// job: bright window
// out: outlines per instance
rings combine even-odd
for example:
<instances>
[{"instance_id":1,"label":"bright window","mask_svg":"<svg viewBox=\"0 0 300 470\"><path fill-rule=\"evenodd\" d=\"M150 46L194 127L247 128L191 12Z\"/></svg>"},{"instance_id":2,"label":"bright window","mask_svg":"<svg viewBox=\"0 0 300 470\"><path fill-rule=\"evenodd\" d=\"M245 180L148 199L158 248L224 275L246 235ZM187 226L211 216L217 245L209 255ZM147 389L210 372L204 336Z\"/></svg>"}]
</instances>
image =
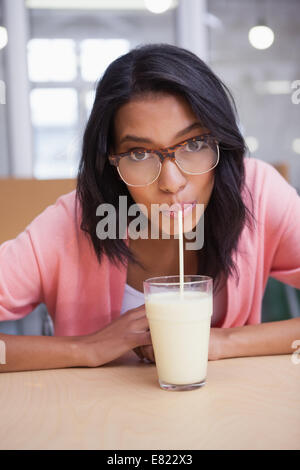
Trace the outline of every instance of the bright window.
<instances>
[{"instance_id":1,"label":"bright window","mask_svg":"<svg viewBox=\"0 0 300 470\"><path fill-rule=\"evenodd\" d=\"M95 99L95 91L93 90L89 90L91 91L86 92L85 97L85 105L87 114L89 115L92 109L93 104Z\"/></svg>"},{"instance_id":2,"label":"bright window","mask_svg":"<svg viewBox=\"0 0 300 470\"><path fill-rule=\"evenodd\" d=\"M28 55L29 75L32 85L30 96L31 114L34 133L34 176L38 178L71 178L76 177L82 144L82 135L95 98L94 84L101 76L109 64L116 58L129 51L130 46L129 41L121 39L87 39L75 41L71 39L32 39L28 44Z\"/></svg>"},{"instance_id":3,"label":"bright window","mask_svg":"<svg viewBox=\"0 0 300 470\"><path fill-rule=\"evenodd\" d=\"M77 90L70 88L37 88L32 90L30 95L31 107L32 121L34 128L34 139L35 155L34 176L41 179L48 178L59 178L63 177L67 178L76 176L79 151L78 132L78 107Z\"/></svg>"},{"instance_id":4,"label":"bright window","mask_svg":"<svg viewBox=\"0 0 300 470\"><path fill-rule=\"evenodd\" d=\"M28 44L28 70L30 80L34 82L46 82L57 81L66 82L74 80L76 76L76 62L75 41L68 39L31 39Z\"/></svg>"},{"instance_id":5,"label":"bright window","mask_svg":"<svg viewBox=\"0 0 300 470\"><path fill-rule=\"evenodd\" d=\"M129 41L124 39L88 39L81 41L80 50L81 52L80 57L80 61L82 78L86 81L94 81L98 80L110 63L120 56L128 52L130 47Z\"/></svg>"},{"instance_id":6,"label":"bright window","mask_svg":"<svg viewBox=\"0 0 300 470\"><path fill-rule=\"evenodd\" d=\"M33 125L38 127L43 126L53 126L57 127L64 126L72 126L76 124L78 116L77 90L70 88L36 88L31 91L31 103L32 121Z\"/></svg>"},{"instance_id":7,"label":"bright window","mask_svg":"<svg viewBox=\"0 0 300 470\"><path fill-rule=\"evenodd\" d=\"M41 179L58 178L72 178L76 177L78 166L78 157L80 146L76 129L68 127L54 127L50 128L46 127L41 127L35 129L35 152L36 156L34 168L34 176Z\"/></svg>"}]
</instances>

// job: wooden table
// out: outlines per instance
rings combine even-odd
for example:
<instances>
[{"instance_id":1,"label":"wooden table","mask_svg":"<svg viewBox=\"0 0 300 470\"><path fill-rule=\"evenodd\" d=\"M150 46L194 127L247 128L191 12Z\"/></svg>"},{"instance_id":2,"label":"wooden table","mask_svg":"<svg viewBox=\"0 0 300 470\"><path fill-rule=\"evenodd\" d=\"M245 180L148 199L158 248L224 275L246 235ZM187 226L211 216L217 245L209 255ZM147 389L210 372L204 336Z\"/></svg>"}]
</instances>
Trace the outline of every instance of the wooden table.
<instances>
[{"instance_id":1,"label":"wooden table","mask_svg":"<svg viewBox=\"0 0 300 470\"><path fill-rule=\"evenodd\" d=\"M0 374L0 449L158 449L300 449L300 364L293 364L290 355L231 359L209 362L207 383L205 387L193 391L175 392L161 390L158 385L155 365L140 362L135 354L131 352L116 361L96 369L80 368Z\"/></svg>"}]
</instances>

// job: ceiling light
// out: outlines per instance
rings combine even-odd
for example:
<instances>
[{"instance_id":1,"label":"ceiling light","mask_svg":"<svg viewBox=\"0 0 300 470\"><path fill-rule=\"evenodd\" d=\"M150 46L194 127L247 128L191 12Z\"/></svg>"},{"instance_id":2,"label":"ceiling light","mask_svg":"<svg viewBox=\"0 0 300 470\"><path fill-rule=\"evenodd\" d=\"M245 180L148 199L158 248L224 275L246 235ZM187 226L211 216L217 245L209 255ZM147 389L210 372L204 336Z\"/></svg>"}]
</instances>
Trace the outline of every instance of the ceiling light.
<instances>
[{"instance_id":1,"label":"ceiling light","mask_svg":"<svg viewBox=\"0 0 300 470\"><path fill-rule=\"evenodd\" d=\"M25 4L27 8L34 9L51 9L58 10L62 9L75 10L114 10L128 10L145 11L146 6L143 0L25 0ZM177 5L177 0L171 0L171 8L175 8ZM160 2L162 5L163 1Z\"/></svg>"},{"instance_id":2,"label":"ceiling light","mask_svg":"<svg viewBox=\"0 0 300 470\"><path fill-rule=\"evenodd\" d=\"M300 138L295 138L292 143L292 148L295 153L300 154Z\"/></svg>"},{"instance_id":3,"label":"ceiling light","mask_svg":"<svg viewBox=\"0 0 300 470\"><path fill-rule=\"evenodd\" d=\"M266 94L272 94L276 95L285 94L290 94L291 92L291 82L288 80L271 80L269 81L262 81L256 82L254 86L257 93Z\"/></svg>"},{"instance_id":4,"label":"ceiling light","mask_svg":"<svg viewBox=\"0 0 300 470\"><path fill-rule=\"evenodd\" d=\"M0 27L0 49L1 49L5 47L8 41L8 37L6 28L1 26Z\"/></svg>"},{"instance_id":5,"label":"ceiling light","mask_svg":"<svg viewBox=\"0 0 300 470\"><path fill-rule=\"evenodd\" d=\"M144 0L145 5L146 7L150 12L158 14L163 13L168 10L171 6L172 4L172 0Z\"/></svg>"},{"instance_id":6,"label":"ceiling light","mask_svg":"<svg viewBox=\"0 0 300 470\"><path fill-rule=\"evenodd\" d=\"M274 33L272 29L267 26L263 25L258 25L251 28L248 34L248 38L250 43L254 48L264 50L262 49L266 49L270 47L274 41Z\"/></svg>"}]
</instances>

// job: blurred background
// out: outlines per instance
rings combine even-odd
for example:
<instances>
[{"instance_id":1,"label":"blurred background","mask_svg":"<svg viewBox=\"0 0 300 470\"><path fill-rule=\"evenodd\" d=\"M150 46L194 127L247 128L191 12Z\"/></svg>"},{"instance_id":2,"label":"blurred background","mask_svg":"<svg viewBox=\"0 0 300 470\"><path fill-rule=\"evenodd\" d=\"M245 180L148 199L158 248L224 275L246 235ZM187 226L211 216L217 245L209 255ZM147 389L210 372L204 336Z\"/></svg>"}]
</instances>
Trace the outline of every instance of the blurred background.
<instances>
[{"instance_id":1,"label":"blurred background","mask_svg":"<svg viewBox=\"0 0 300 470\"><path fill-rule=\"evenodd\" d=\"M74 186L80 156L82 136L93 101L96 84L109 63L138 44L164 42L190 49L206 61L229 88L236 100L240 127L247 143L250 155L273 164L296 189L300 190L300 0L43 0L0 0L0 179L1 230L0 242L15 236L47 205L53 202L60 193L69 192ZM264 320L269 319L268 311L279 320L284 315L299 315L298 292L270 279L263 304ZM10 224L3 222L3 210L6 217L16 209L23 216ZM23 200L20 204L18 184L22 184Z\"/></svg>"},{"instance_id":2,"label":"blurred background","mask_svg":"<svg viewBox=\"0 0 300 470\"><path fill-rule=\"evenodd\" d=\"M291 101L294 92L296 101L300 101L300 83L293 83L300 79L300 0L290 0L145 0L0 0L0 78L6 86L6 105L0 105L1 176L35 177L41 179L75 177L79 161L82 135L93 101L96 84L110 62L136 45L143 43L164 42L189 48L205 60L229 87L236 100L242 130L250 150L255 157L277 164L286 164L290 182L299 189L300 181L300 105ZM270 29L255 32L254 27L262 25ZM9 140L17 138L19 142L18 146ZM251 44L248 36L251 29L253 37ZM21 147L23 156L17 152Z\"/></svg>"}]
</instances>

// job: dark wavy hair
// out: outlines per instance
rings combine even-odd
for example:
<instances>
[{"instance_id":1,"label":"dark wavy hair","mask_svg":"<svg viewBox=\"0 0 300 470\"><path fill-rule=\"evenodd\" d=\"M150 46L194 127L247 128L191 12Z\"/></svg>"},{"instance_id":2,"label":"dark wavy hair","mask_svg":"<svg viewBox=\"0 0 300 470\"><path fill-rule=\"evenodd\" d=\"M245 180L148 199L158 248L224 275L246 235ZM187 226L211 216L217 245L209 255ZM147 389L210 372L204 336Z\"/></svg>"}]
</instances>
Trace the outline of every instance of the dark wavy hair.
<instances>
[{"instance_id":1,"label":"dark wavy hair","mask_svg":"<svg viewBox=\"0 0 300 470\"><path fill-rule=\"evenodd\" d=\"M204 246L198 253L198 273L213 276L215 286L219 283L221 274L226 277L236 275L238 284L239 274L238 269L233 259L243 227L246 223L252 228L253 213L244 203L241 192L245 186L244 161L246 146L237 124L237 114L234 100L229 90L205 63L190 51L167 44L152 44L137 47L110 64L97 86L94 104L84 133L82 155L79 166L76 197L79 201L82 211L80 227L91 241L99 262L104 252L114 264L131 262L138 263L123 239L110 239L100 240L96 233L96 226L99 221L96 210L100 203L109 203L115 205L117 216L117 234L119 229L119 196L127 195L128 206L134 203L125 183L120 179L116 170L108 161L109 150L113 145L113 132L114 116L119 107L133 98L144 94L165 92L183 96L203 125L220 141L220 160L215 170L215 182L209 202L205 211Z\"/></svg>"}]
</instances>

